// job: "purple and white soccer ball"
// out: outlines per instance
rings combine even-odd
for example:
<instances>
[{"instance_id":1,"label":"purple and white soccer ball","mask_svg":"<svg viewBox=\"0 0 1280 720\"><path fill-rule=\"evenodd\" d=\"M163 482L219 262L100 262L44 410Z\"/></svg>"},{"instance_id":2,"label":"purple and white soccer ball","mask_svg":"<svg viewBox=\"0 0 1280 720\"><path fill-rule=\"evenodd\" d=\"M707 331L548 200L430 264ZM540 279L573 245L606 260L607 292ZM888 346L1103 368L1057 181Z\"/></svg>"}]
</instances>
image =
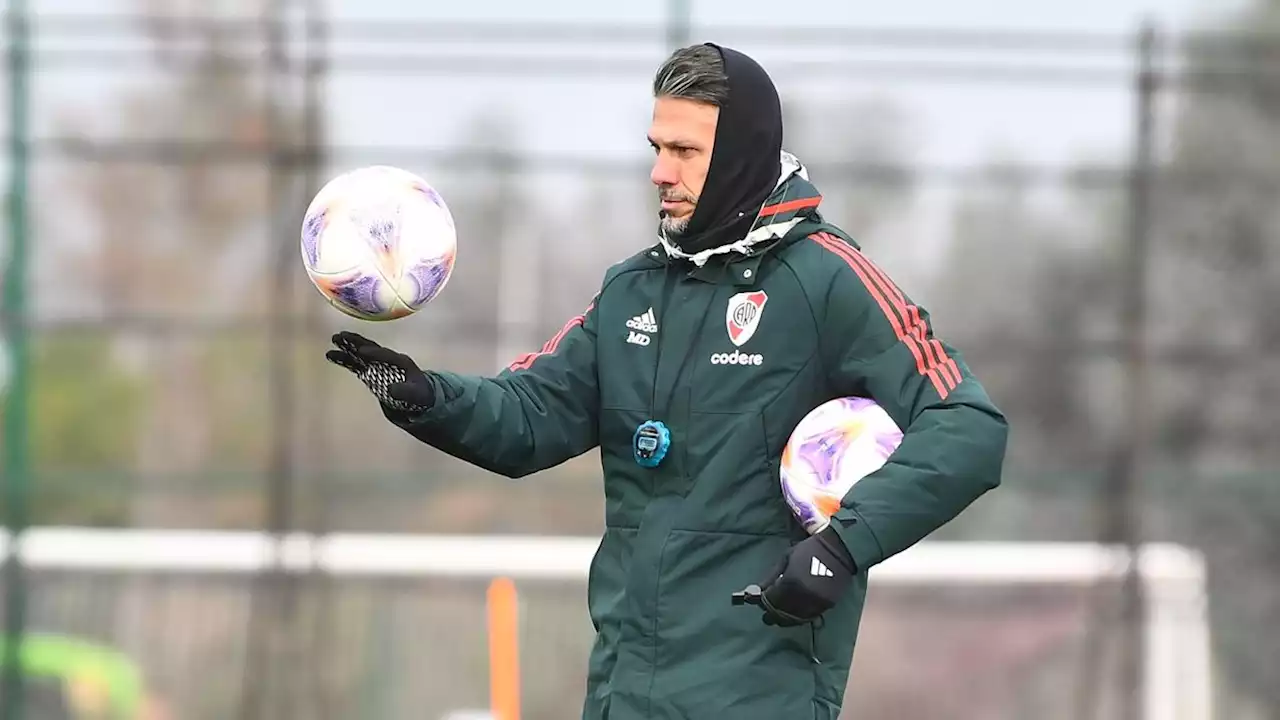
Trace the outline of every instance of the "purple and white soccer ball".
<instances>
[{"instance_id":1,"label":"purple and white soccer ball","mask_svg":"<svg viewBox=\"0 0 1280 720\"><path fill-rule=\"evenodd\" d=\"M780 478L784 498L801 524L810 535L826 528L832 516L840 509L841 501L858 481L880 468L900 445L903 433L886 411L873 400L859 397L844 397L828 401L809 412L794 429L782 453Z\"/></svg>"},{"instance_id":2,"label":"purple and white soccer ball","mask_svg":"<svg viewBox=\"0 0 1280 720\"><path fill-rule=\"evenodd\" d=\"M318 191L307 209L301 231L301 249L305 268L313 284L336 308L350 316L367 321L387 321L413 314L439 295L449 280L455 263L457 239L453 218L441 195L421 177L396 167L368 166L335 176Z\"/></svg>"}]
</instances>

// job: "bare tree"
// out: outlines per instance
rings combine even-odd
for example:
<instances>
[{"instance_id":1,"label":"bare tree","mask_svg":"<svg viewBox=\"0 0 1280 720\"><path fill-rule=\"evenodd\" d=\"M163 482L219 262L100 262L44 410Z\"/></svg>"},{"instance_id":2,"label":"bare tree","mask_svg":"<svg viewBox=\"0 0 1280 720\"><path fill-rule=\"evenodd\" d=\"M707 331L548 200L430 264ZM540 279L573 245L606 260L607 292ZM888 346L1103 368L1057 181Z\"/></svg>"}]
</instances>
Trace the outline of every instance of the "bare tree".
<instances>
[{"instance_id":1,"label":"bare tree","mask_svg":"<svg viewBox=\"0 0 1280 720\"><path fill-rule=\"evenodd\" d=\"M868 96L831 102L799 98L784 105L786 129L785 147L796 154L809 168L824 196L825 212L856 238L867 238L892 220L912 203L916 187L915 173L911 166L915 139L910 112L884 96Z\"/></svg>"},{"instance_id":2,"label":"bare tree","mask_svg":"<svg viewBox=\"0 0 1280 720\"><path fill-rule=\"evenodd\" d=\"M113 111L67 107L60 116L61 134L77 143L117 148L123 157L78 166L56 178L75 206L62 210L80 219L76 236L65 223L50 238L52 262L81 278L93 295L92 301L109 317L170 317L181 323L220 317L258 321L271 293L269 248L282 239L269 237L268 98L264 92L263 70L244 63L260 37L245 36L245 24L176 24L166 19L175 10L155 0L139 0L137 8L145 19L142 31L154 61L146 79L111 100ZM260 467L267 437L258 374L244 372L245 363L262 362L261 342L248 331L242 336L220 338L211 343L187 336L117 336L118 344L150 380L149 407L137 465L144 479L207 471L212 463ZM247 2L199 5L201 15L220 12L242 17L258 8ZM148 522L148 503L166 495L164 487L138 487L138 522ZM174 506L154 518L169 523L181 521ZM284 121L285 129L302 127L296 109ZM93 229L83 241L85 226Z\"/></svg>"},{"instance_id":3,"label":"bare tree","mask_svg":"<svg viewBox=\"0 0 1280 720\"><path fill-rule=\"evenodd\" d=\"M1275 480L1280 461L1274 430L1280 423L1280 384L1273 359L1280 345L1280 214L1275 199L1280 180L1280 82L1274 72L1275 37L1280 28L1280 2L1259 0L1236 15L1221 18L1220 26L1189 35L1184 48L1188 78L1203 77L1177 98L1172 133L1171 167L1157 198L1159 248L1153 262L1157 294L1153 330L1158 344L1171 348L1172 359L1161 374L1158 448L1169 480L1162 489L1168 534L1200 547L1208 556L1214 629L1224 665L1236 685L1262 701L1271 717L1280 718L1280 590L1280 542L1272 530L1280 517L1280 495ZM1204 72L1232 68L1229 74ZM1221 29L1238 35L1222 37Z\"/></svg>"}]
</instances>

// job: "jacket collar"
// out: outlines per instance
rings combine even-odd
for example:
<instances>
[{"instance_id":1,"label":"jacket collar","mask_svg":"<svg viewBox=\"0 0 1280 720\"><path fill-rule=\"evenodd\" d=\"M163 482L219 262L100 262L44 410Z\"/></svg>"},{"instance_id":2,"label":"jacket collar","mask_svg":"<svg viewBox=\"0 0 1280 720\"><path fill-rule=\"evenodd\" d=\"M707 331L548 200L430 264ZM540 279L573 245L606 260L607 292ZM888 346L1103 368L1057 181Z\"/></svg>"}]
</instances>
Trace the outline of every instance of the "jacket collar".
<instances>
[{"instance_id":1,"label":"jacket collar","mask_svg":"<svg viewBox=\"0 0 1280 720\"><path fill-rule=\"evenodd\" d=\"M807 217L815 213L822 199L820 194L809 180L807 170L793 154L783 151L780 157L780 174L774 190L757 214L757 220L745 237L730 244L707 249L696 253L687 253L674 246L661 234L659 238L659 245L668 258L689 261L701 270L713 256L731 254L750 257L757 246L767 245L786 236L788 232ZM754 273L748 275L750 282L754 282Z\"/></svg>"}]
</instances>

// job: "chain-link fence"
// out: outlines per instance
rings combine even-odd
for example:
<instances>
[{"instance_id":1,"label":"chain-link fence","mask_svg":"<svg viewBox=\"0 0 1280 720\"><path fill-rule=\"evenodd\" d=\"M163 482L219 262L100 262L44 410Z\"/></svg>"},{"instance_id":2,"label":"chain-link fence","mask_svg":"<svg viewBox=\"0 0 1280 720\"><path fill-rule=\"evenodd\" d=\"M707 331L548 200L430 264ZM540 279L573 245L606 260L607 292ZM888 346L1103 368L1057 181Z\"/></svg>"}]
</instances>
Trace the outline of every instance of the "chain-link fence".
<instances>
[{"instance_id":1,"label":"chain-link fence","mask_svg":"<svg viewBox=\"0 0 1280 720\"><path fill-rule=\"evenodd\" d=\"M642 141L651 71L690 28L330 21L317 3L292 0L250 13L174 17L151 7L127 17L9 12L6 172L15 195L6 217L5 338L7 344L5 524L285 531L592 535L600 531L602 494L594 453L515 484L454 461L388 426L361 386L322 361L331 331L352 326L315 295L298 260L298 224L311 195L333 174L362 164L389 163L423 174L442 191L460 228L459 264L444 294L417 317L363 330L429 366L488 374L548 337L589 299L605 267L650 242L654 224ZM789 146L809 167L830 218L848 228L933 315L940 334L959 347L1013 423L1005 485L936 536L956 540L1171 541L1198 549L1209 560L1218 718L1271 717L1280 707L1275 519L1280 518L1280 453L1271 445L1280 393L1272 359L1280 340L1280 220L1273 209L1280 172L1280 85L1273 39L1242 34L1280 21L1262 2L1214 33L1102 35L715 28L715 37L758 56L785 94ZM400 581L29 570L11 562L5 578L8 632L63 633L124 651L172 718L433 718L487 702L482 586L444 579ZM870 599L866 648L884 673L855 672L855 685L873 717L1090 718L1102 684L1133 688L1142 648L1142 588L1124 584L1095 598L1060 592L913 593L896 589ZM946 164L917 157L913 105L897 100L904 87L939 96L971 95L968 124L1024 139L1058 132L1078 107L1113 113L1128 139L1121 153L1055 166L995 153L988 164ZM580 586L553 583L526 590L527 719L576 717L590 637Z\"/></svg>"}]
</instances>

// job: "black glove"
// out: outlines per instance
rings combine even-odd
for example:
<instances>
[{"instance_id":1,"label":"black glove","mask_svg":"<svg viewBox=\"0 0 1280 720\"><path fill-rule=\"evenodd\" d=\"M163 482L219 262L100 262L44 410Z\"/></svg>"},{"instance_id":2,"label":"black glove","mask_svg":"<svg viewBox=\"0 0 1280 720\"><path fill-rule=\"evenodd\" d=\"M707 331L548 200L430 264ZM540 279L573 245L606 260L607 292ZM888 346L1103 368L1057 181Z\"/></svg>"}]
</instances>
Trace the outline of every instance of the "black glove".
<instances>
[{"instance_id":1,"label":"black glove","mask_svg":"<svg viewBox=\"0 0 1280 720\"><path fill-rule=\"evenodd\" d=\"M384 347L357 334L343 331L333 335L332 342L337 349L328 351L325 356L327 360L350 371L365 384L383 406L392 410L411 413L421 412L431 408L435 400L433 385L423 371L407 356Z\"/></svg>"},{"instance_id":2,"label":"black glove","mask_svg":"<svg viewBox=\"0 0 1280 720\"><path fill-rule=\"evenodd\" d=\"M842 542L833 529L829 527L795 545L761 586L760 604L764 609L763 621L766 625L793 626L811 622L836 605L849 587L856 572L855 563Z\"/></svg>"}]
</instances>

